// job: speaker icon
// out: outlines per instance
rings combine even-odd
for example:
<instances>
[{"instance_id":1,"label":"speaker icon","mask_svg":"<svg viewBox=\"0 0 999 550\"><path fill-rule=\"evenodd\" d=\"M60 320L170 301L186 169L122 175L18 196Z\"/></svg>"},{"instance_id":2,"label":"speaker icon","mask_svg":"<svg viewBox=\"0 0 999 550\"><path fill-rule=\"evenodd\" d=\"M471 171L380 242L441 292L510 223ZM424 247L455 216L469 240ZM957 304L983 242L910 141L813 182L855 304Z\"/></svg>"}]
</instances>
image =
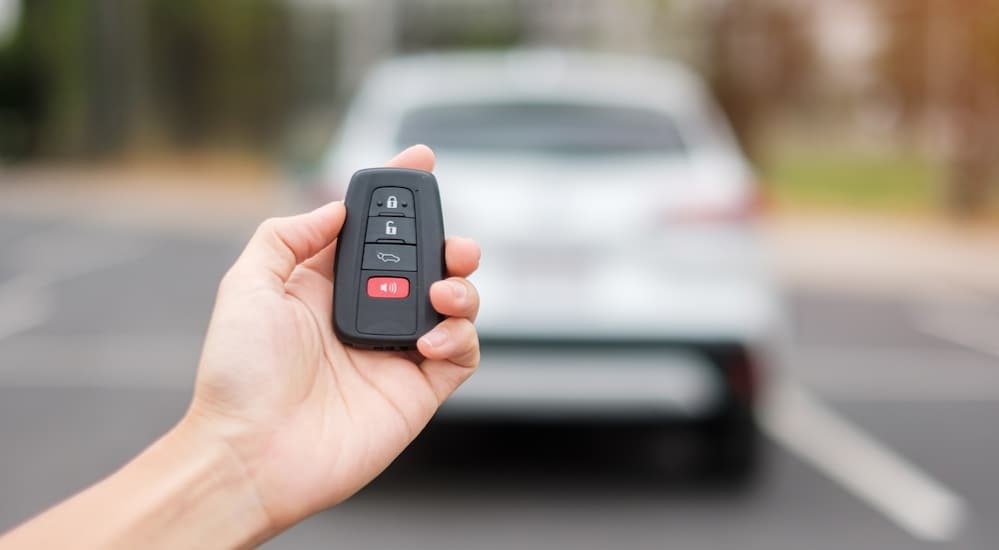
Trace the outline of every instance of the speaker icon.
<instances>
[{"instance_id":1,"label":"speaker icon","mask_svg":"<svg viewBox=\"0 0 999 550\"><path fill-rule=\"evenodd\" d=\"M370 277L367 282L367 296L374 298L402 299L409 296L410 288L410 281L402 277Z\"/></svg>"}]
</instances>

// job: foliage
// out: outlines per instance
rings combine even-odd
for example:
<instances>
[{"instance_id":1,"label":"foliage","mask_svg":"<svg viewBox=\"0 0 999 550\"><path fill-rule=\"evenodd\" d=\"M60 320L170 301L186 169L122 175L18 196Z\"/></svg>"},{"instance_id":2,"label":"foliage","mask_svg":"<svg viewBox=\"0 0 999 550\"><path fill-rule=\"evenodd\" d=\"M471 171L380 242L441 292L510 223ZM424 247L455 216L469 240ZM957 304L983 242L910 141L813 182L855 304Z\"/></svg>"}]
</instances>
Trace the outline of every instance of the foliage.
<instances>
[{"instance_id":1,"label":"foliage","mask_svg":"<svg viewBox=\"0 0 999 550\"><path fill-rule=\"evenodd\" d=\"M0 107L3 114L0 135L0 156L19 157L33 153L45 139L54 150L78 147L85 139L86 121L85 114L86 92L88 85L88 66L86 56L86 31L82 22L90 16L89 4L72 0L33 0L25 3L22 23L14 39L0 50Z\"/></svg>"},{"instance_id":2,"label":"foliage","mask_svg":"<svg viewBox=\"0 0 999 550\"><path fill-rule=\"evenodd\" d=\"M284 114L290 78L287 47L289 31L286 8L275 0L149 0L148 13L151 63L158 68L153 75L154 99L161 107L165 125L174 141L195 146L206 140L246 140L267 142L276 134Z\"/></svg>"},{"instance_id":3,"label":"foliage","mask_svg":"<svg viewBox=\"0 0 999 550\"><path fill-rule=\"evenodd\" d=\"M797 148L786 148L777 152L764 167L765 176L776 203L786 207L825 207L896 212L927 211L932 209L937 193L935 185L940 175L940 168L923 156L915 152L873 152L828 148L801 149Z\"/></svg>"},{"instance_id":4,"label":"foliage","mask_svg":"<svg viewBox=\"0 0 999 550\"><path fill-rule=\"evenodd\" d=\"M936 152L948 161L942 198L954 212L964 215L974 214L987 207L990 195L999 183L999 164L995 153L999 148L999 0L920 0L885 0L880 6L890 23L889 39L879 64L888 86L900 105L904 130L917 128L920 123L943 145Z\"/></svg>"},{"instance_id":5,"label":"foliage","mask_svg":"<svg viewBox=\"0 0 999 550\"><path fill-rule=\"evenodd\" d=\"M769 3L750 0L732 0L724 5L711 30L711 84L741 143L753 158L759 158L761 134L769 119L798 99L814 64L815 53L810 40L802 8L790 3Z\"/></svg>"},{"instance_id":6,"label":"foliage","mask_svg":"<svg viewBox=\"0 0 999 550\"><path fill-rule=\"evenodd\" d=\"M208 142L258 147L272 143L284 118L288 91L288 3L281 0L93 0L25 0L18 36L0 51L0 158L40 154L112 153L148 134L159 135L169 147L196 147Z\"/></svg>"}]
</instances>

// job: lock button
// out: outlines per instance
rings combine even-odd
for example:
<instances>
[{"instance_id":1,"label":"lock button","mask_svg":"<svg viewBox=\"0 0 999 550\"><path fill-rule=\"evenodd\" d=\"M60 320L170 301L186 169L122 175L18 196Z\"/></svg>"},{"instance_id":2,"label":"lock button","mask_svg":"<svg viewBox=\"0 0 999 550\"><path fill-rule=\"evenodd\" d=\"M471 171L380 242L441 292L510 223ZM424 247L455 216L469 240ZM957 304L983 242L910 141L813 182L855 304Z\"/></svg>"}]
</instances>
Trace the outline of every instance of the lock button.
<instances>
[{"instance_id":1,"label":"lock button","mask_svg":"<svg viewBox=\"0 0 999 550\"><path fill-rule=\"evenodd\" d=\"M369 216L397 216L401 217L414 218L415 214L412 191L403 188L393 187L382 187L373 191L369 211Z\"/></svg>"},{"instance_id":2,"label":"lock button","mask_svg":"<svg viewBox=\"0 0 999 550\"><path fill-rule=\"evenodd\" d=\"M411 218L397 217L380 216L376 217L369 217L367 226L365 243L389 243L416 244L416 235L415 220Z\"/></svg>"}]
</instances>

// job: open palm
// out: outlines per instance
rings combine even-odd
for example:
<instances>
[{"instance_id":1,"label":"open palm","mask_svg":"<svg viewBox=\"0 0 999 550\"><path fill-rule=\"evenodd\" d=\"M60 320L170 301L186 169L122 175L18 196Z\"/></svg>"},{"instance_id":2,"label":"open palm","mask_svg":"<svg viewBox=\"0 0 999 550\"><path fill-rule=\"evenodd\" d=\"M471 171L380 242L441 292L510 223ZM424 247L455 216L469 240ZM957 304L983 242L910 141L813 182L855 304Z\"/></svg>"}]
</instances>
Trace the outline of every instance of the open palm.
<instances>
[{"instance_id":1,"label":"open palm","mask_svg":"<svg viewBox=\"0 0 999 550\"><path fill-rule=\"evenodd\" d=\"M419 353L374 352L344 347L334 336L331 325L334 242L346 215L342 203L332 203L305 215L269 220L262 224L221 285L202 357L194 400L188 416L225 440L242 464L275 528L283 528L314 512L344 500L380 473L419 433L443 401L472 373L478 362L478 341L472 322L479 306L475 288L464 279L478 266L479 248L467 239L449 239L444 250L450 279L435 283L429 295L436 310L449 317L418 341ZM413 147L392 160L392 166L432 170L435 158L426 147Z\"/></svg>"}]
</instances>

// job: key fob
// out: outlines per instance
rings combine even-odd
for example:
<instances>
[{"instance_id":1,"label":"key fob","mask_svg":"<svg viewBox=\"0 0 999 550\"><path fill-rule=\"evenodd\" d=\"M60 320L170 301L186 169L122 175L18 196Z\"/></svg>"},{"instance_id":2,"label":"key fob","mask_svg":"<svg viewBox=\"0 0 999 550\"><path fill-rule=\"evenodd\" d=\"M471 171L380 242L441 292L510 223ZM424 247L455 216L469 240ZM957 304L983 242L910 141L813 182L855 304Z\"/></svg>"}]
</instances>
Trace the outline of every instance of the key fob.
<instances>
[{"instance_id":1,"label":"key fob","mask_svg":"<svg viewBox=\"0 0 999 550\"><path fill-rule=\"evenodd\" d=\"M359 171L353 175L345 197L346 219L337 241L335 265L333 323L335 334L345 345L374 350L415 350L416 340L444 319L433 308L429 299L429 289L432 283L444 277L444 232L439 190L435 177L429 172L407 169L378 168Z\"/></svg>"}]
</instances>

